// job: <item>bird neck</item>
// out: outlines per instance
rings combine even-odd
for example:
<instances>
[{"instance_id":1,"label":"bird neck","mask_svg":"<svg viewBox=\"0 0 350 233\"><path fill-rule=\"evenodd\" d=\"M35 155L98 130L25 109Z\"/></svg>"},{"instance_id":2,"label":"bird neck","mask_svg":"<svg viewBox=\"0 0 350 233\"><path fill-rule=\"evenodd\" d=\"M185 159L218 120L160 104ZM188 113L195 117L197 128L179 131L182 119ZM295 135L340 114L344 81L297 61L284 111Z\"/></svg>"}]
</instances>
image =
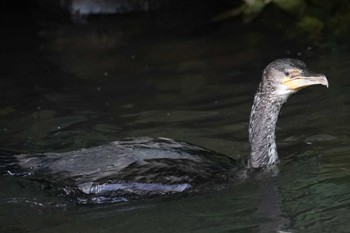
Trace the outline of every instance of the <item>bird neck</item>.
<instances>
[{"instance_id":1,"label":"bird neck","mask_svg":"<svg viewBox=\"0 0 350 233\"><path fill-rule=\"evenodd\" d=\"M254 168L265 167L274 164L278 162L278 157L276 144L275 139L275 133L276 125L279 113L282 106L288 97L289 96L277 97L270 92L265 93L259 89L256 95L255 95L250 117L249 132L249 139L251 148L250 157L248 163L249 167Z\"/></svg>"}]
</instances>

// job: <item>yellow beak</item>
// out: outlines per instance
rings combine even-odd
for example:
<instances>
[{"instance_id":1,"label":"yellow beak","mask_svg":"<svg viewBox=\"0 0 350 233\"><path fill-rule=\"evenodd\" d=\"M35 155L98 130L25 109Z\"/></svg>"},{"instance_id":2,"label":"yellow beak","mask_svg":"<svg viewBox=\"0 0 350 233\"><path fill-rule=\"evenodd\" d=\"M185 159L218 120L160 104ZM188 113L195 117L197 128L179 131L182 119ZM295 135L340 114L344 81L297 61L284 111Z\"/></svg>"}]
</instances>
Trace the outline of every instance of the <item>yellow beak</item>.
<instances>
[{"instance_id":1,"label":"yellow beak","mask_svg":"<svg viewBox=\"0 0 350 233\"><path fill-rule=\"evenodd\" d=\"M295 91L303 88L309 86L314 85L318 85L318 84L326 86L328 88L329 85L328 82L327 78L322 74L313 74L306 72L304 72L299 75L299 76L291 78L290 77L286 77L282 80L282 84L283 84L289 89Z\"/></svg>"}]
</instances>

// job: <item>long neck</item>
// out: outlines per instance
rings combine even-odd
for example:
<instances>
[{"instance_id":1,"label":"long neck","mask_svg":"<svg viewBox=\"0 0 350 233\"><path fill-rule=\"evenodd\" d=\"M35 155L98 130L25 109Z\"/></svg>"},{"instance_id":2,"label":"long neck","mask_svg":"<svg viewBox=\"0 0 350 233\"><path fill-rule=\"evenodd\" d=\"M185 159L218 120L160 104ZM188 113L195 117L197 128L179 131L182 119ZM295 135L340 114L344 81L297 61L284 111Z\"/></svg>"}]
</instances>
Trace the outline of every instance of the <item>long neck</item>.
<instances>
[{"instance_id":1,"label":"long neck","mask_svg":"<svg viewBox=\"0 0 350 233\"><path fill-rule=\"evenodd\" d=\"M249 132L249 138L251 149L250 157L248 163L249 167L257 168L261 167L265 167L274 164L278 162L278 157L275 139L275 130L278 117L281 107L288 97L281 97L277 98L272 94L267 92L262 92L260 87L254 98L254 102L252 108L250 117Z\"/></svg>"}]
</instances>

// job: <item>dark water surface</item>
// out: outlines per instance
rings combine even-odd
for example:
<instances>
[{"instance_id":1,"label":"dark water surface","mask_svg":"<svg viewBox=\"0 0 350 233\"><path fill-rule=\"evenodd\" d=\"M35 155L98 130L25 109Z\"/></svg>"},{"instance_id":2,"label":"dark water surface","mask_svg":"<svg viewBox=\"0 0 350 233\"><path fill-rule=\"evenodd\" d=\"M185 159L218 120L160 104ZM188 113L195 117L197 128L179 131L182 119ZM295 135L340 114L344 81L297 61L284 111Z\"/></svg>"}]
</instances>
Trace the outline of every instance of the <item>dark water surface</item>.
<instances>
[{"instance_id":1,"label":"dark water surface","mask_svg":"<svg viewBox=\"0 0 350 233\"><path fill-rule=\"evenodd\" d=\"M282 57L301 57L313 70L325 73L330 83L329 89L318 86L311 87L291 97L282 110L277 129L277 139L281 163L273 174L263 173L223 190L181 198L158 199L102 206L78 206L32 182L14 177L0 177L0 232L105 232L193 232L197 233L242 232L335 232L350 232L350 126L349 95L350 52L336 48L319 49L305 46L296 46L281 40L279 34L264 34L261 29L243 30L232 24L209 30L179 19L159 18L154 15L140 15L105 19L97 18L81 24L59 24L13 23L3 27L4 35L1 39L1 66L0 133L1 147L26 152L65 151L102 144L128 136L162 136L193 143L238 158L248 157L247 124L253 96L260 80L262 69L272 60Z\"/></svg>"}]
</instances>

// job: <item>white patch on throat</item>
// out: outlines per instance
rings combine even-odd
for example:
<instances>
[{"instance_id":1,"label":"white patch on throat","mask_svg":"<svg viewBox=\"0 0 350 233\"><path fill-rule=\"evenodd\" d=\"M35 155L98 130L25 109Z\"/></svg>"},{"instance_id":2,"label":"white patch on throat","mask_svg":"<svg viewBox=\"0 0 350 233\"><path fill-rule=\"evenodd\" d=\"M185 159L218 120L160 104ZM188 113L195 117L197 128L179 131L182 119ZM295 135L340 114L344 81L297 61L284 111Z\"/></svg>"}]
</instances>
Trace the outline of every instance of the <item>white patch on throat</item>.
<instances>
[{"instance_id":1,"label":"white patch on throat","mask_svg":"<svg viewBox=\"0 0 350 233\"><path fill-rule=\"evenodd\" d=\"M290 89L285 85L278 85L278 86L275 91L272 92L273 95L277 95L279 96L284 95L288 95L293 93L296 92Z\"/></svg>"}]
</instances>

